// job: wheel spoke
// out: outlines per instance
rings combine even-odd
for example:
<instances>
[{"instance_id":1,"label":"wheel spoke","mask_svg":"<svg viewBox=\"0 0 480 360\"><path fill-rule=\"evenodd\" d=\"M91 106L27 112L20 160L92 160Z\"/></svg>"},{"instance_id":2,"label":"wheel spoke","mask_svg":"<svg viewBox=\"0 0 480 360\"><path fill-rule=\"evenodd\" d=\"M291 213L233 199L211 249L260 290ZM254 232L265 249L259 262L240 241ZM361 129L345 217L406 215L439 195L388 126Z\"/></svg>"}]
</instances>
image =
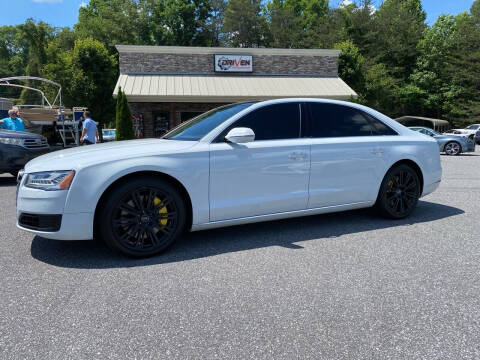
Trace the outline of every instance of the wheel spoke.
<instances>
[{"instance_id":1,"label":"wheel spoke","mask_svg":"<svg viewBox=\"0 0 480 360\"><path fill-rule=\"evenodd\" d=\"M144 235L146 231L145 227L139 229L136 237L136 241L135 246L138 247L144 247Z\"/></svg>"},{"instance_id":2,"label":"wheel spoke","mask_svg":"<svg viewBox=\"0 0 480 360\"><path fill-rule=\"evenodd\" d=\"M174 202L173 198L169 196L165 197L161 200L161 203L154 208L154 212L156 212L161 209L165 207L167 207Z\"/></svg>"},{"instance_id":3,"label":"wheel spoke","mask_svg":"<svg viewBox=\"0 0 480 360\"><path fill-rule=\"evenodd\" d=\"M152 228L155 228L159 230L166 235L171 235L171 229L168 228L170 227L165 227L155 223L153 223L152 226Z\"/></svg>"},{"instance_id":4,"label":"wheel spoke","mask_svg":"<svg viewBox=\"0 0 480 360\"><path fill-rule=\"evenodd\" d=\"M414 187L417 187L417 184L414 180L412 183L405 188L405 192L406 191L416 188Z\"/></svg>"},{"instance_id":5,"label":"wheel spoke","mask_svg":"<svg viewBox=\"0 0 480 360\"><path fill-rule=\"evenodd\" d=\"M126 203L124 203L120 205L120 210L122 210L130 214L137 216L141 214L140 211L139 211Z\"/></svg>"},{"instance_id":6,"label":"wheel spoke","mask_svg":"<svg viewBox=\"0 0 480 360\"><path fill-rule=\"evenodd\" d=\"M149 226L151 227L148 227L148 233L151 240L153 246L159 245L160 243L160 242L159 238L158 238L156 233L153 231L153 227Z\"/></svg>"},{"instance_id":7,"label":"wheel spoke","mask_svg":"<svg viewBox=\"0 0 480 360\"><path fill-rule=\"evenodd\" d=\"M404 185L407 186L411 181L415 181L414 180L411 174L410 173L406 173L406 177Z\"/></svg>"},{"instance_id":8,"label":"wheel spoke","mask_svg":"<svg viewBox=\"0 0 480 360\"><path fill-rule=\"evenodd\" d=\"M167 213L164 213L160 214L154 218L154 221L162 220L175 219L177 217L177 213L175 212L171 212Z\"/></svg>"},{"instance_id":9,"label":"wheel spoke","mask_svg":"<svg viewBox=\"0 0 480 360\"><path fill-rule=\"evenodd\" d=\"M138 192L139 191L134 191L132 195L132 200L134 201L135 205L141 213L142 211L143 213L144 207L142 203L143 202L141 197Z\"/></svg>"},{"instance_id":10,"label":"wheel spoke","mask_svg":"<svg viewBox=\"0 0 480 360\"><path fill-rule=\"evenodd\" d=\"M149 189L149 191L146 203L146 209L149 210L153 210L154 208L154 200L156 193L151 189Z\"/></svg>"},{"instance_id":11,"label":"wheel spoke","mask_svg":"<svg viewBox=\"0 0 480 360\"><path fill-rule=\"evenodd\" d=\"M135 224L139 221L135 218L129 218L121 217L121 218L113 220L113 225L116 227L123 227L129 225Z\"/></svg>"}]
</instances>

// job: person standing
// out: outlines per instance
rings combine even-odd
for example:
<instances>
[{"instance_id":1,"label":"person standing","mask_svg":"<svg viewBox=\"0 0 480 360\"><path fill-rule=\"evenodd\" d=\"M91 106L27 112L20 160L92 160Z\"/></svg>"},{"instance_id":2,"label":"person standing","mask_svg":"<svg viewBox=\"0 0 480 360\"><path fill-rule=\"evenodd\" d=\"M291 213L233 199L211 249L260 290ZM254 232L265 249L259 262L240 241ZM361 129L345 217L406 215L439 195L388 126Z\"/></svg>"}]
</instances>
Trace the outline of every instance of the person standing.
<instances>
[{"instance_id":1,"label":"person standing","mask_svg":"<svg viewBox=\"0 0 480 360\"><path fill-rule=\"evenodd\" d=\"M5 130L21 131L25 132L25 127L23 121L19 116L18 118L18 112L16 109L12 109L8 111L9 118L5 118L1 120L0 121L0 128L7 129Z\"/></svg>"},{"instance_id":2,"label":"person standing","mask_svg":"<svg viewBox=\"0 0 480 360\"><path fill-rule=\"evenodd\" d=\"M85 111L83 114L85 120L83 122L83 127L82 134L80 140L84 145L89 145L94 144L98 141L99 137L97 126L94 120L92 118L91 120L91 115L90 111Z\"/></svg>"}]
</instances>

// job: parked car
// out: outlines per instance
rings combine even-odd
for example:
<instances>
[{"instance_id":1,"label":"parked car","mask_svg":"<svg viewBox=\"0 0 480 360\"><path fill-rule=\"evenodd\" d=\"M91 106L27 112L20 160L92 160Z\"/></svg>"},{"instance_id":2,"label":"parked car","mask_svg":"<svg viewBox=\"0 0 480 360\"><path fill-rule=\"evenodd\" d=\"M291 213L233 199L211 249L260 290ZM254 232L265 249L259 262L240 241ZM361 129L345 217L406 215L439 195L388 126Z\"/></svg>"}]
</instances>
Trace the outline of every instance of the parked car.
<instances>
[{"instance_id":1,"label":"parked car","mask_svg":"<svg viewBox=\"0 0 480 360\"><path fill-rule=\"evenodd\" d=\"M449 134L453 134L468 137L472 135L475 136L475 135L480 129L480 124L472 124L463 129L451 129L448 131L444 133Z\"/></svg>"},{"instance_id":2,"label":"parked car","mask_svg":"<svg viewBox=\"0 0 480 360\"><path fill-rule=\"evenodd\" d=\"M102 129L102 133L103 139L104 142L113 141L115 140L116 133L116 129Z\"/></svg>"},{"instance_id":3,"label":"parked car","mask_svg":"<svg viewBox=\"0 0 480 360\"><path fill-rule=\"evenodd\" d=\"M17 202L17 226L47 238L63 240L87 240L96 236L102 239L113 249L132 256L149 256L165 250L186 230L193 231L263 221L376 206L382 216L399 219L409 216L416 207L418 199L434 191L441 181L440 157L437 143L434 139L412 131L382 114L369 108L353 103L329 100L307 99L281 99L259 102L236 103L217 108L183 123L160 139L120 141L64 150L43 156L28 163L20 177Z\"/></svg>"},{"instance_id":4,"label":"parked car","mask_svg":"<svg viewBox=\"0 0 480 360\"><path fill-rule=\"evenodd\" d=\"M23 168L27 162L36 157L44 154L49 151L49 146L46 138L40 135L31 133L7 130L0 129L0 173L9 173L16 177L19 170Z\"/></svg>"},{"instance_id":5,"label":"parked car","mask_svg":"<svg viewBox=\"0 0 480 360\"><path fill-rule=\"evenodd\" d=\"M480 130L476 132L474 139L476 143L476 144L480 145Z\"/></svg>"},{"instance_id":6,"label":"parked car","mask_svg":"<svg viewBox=\"0 0 480 360\"><path fill-rule=\"evenodd\" d=\"M458 155L463 152L475 152L475 142L467 137L460 136L454 135L442 135L431 129L426 128L422 127L409 127L410 129L432 137L438 142L440 152L444 152L448 155Z\"/></svg>"}]
</instances>

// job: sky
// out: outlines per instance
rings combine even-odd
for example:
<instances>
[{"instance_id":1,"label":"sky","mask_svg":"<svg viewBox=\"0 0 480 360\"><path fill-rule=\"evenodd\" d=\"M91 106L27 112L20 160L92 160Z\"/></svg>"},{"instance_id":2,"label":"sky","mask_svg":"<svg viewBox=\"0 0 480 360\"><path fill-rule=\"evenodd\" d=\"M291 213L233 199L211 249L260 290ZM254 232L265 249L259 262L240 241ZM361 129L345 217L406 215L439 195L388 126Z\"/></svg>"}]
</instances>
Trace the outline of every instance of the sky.
<instances>
[{"instance_id":1,"label":"sky","mask_svg":"<svg viewBox=\"0 0 480 360\"><path fill-rule=\"evenodd\" d=\"M27 18L32 18L46 22L51 25L61 27L66 26L71 27L78 21L78 8L90 0L0 0L0 25L14 25L24 23ZM469 10L474 0L422 0L422 4L427 14L427 24L432 25L440 14L451 14L455 15L461 12ZM337 6L340 0L330 0L331 6ZM382 0L373 0L374 5L377 7L381 4Z\"/></svg>"}]
</instances>

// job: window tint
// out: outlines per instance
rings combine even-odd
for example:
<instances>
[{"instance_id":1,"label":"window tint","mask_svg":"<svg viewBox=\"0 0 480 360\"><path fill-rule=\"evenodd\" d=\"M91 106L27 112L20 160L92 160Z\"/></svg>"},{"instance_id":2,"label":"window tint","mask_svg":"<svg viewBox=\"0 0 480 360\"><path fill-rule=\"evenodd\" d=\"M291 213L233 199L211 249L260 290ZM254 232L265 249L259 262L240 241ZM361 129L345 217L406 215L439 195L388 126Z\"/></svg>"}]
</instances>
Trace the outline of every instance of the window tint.
<instances>
[{"instance_id":1,"label":"window tint","mask_svg":"<svg viewBox=\"0 0 480 360\"><path fill-rule=\"evenodd\" d=\"M362 112L367 118L371 124L374 132L374 135L398 135L396 132L379 120L370 115L363 112Z\"/></svg>"},{"instance_id":2,"label":"window tint","mask_svg":"<svg viewBox=\"0 0 480 360\"><path fill-rule=\"evenodd\" d=\"M300 137L300 118L299 103L286 103L267 106L254 111L246 115L230 126L222 137L222 139L231 128L238 127L244 127L251 128L255 134L255 141L298 138Z\"/></svg>"},{"instance_id":3,"label":"window tint","mask_svg":"<svg viewBox=\"0 0 480 360\"><path fill-rule=\"evenodd\" d=\"M337 137L360 136L383 135L396 135L396 133L383 123L362 111L347 106L335 104L321 103L309 103L312 122L311 127L311 137Z\"/></svg>"},{"instance_id":4,"label":"window tint","mask_svg":"<svg viewBox=\"0 0 480 360\"><path fill-rule=\"evenodd\" d=\"M244 109L255 103L253 102L248 103L241 103L224 106L211 110L188 121L183 123L163 136L164 139L199 141L199 140L223 122Z\"/></svg>"},{"instance_id":5,"label":"window tint","mask_svg":"<svg viewBox=\"0 0 480 360\"><path fill-rule=\"evenodd\" d=\"M310 103L311 115L312 122L311 129L311 133L312 137L336 137L359 136L371 136L373 131L372 127L365 116L363 115L355 109L340 105L324 103Z\"/></svg>"}]
</instances>

